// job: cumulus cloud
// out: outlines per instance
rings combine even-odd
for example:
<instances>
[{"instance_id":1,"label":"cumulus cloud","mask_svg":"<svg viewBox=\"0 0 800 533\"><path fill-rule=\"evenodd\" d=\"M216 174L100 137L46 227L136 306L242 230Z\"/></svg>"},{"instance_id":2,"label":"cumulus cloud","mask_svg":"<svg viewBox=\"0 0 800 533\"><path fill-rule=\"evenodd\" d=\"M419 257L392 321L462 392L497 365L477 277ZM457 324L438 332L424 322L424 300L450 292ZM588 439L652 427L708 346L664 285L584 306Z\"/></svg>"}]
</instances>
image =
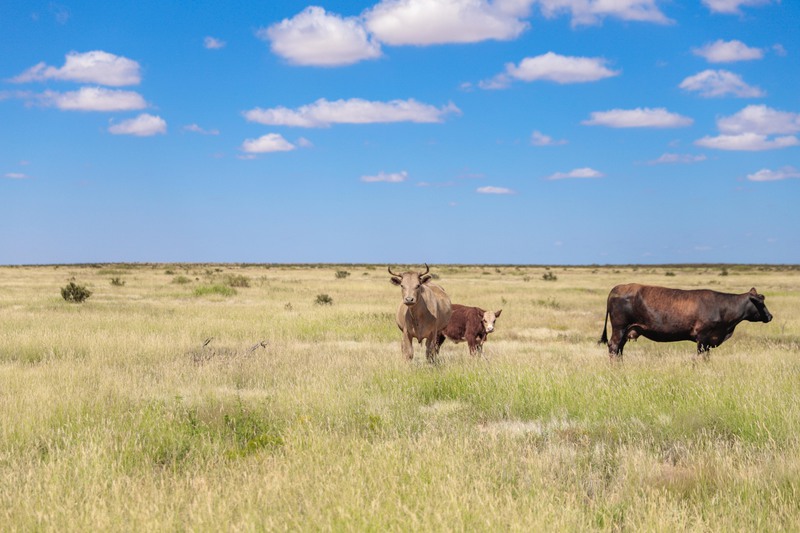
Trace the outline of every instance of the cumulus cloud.
<instances>
[{"instance_id":1,"label":"cumulus cloud","mask_svg":"<svg viewBox=\"0 0 800 533\"><path fill-rule=\"evenodd\" d=\"M506 195L516 194L516 192L510 188L491 186L485 186L475 189L480 194Z\"/></svg>"},{"instance_id":2,"label":"cumulus cloud","mask_svg":"<svg viewBox=\"0 0 800 533\"><path fill-rule=\"evenodd\" d=\"M777 149L796 146L800 145L800 140L795 134L800 132L800 114L780 111L768 107L764 105L750 105L733 115L717 119L717 126L720 132L718 136L707 136L695 141L695 145L724 150L749 151L760 151Z\"/></svg>"},{"instance_id":3,"label":"cumulus cloud","mask_svg":"<svg viewBox=\"0 0 800 533\"><path fill-rule=\"evenodd\" d=\"M568 172L557 172L545 178L548 180L552 180L571 179L575 178L580 179L601 178L606 175L594 169L587 167L578 168Z\"/></svg>"},{"instance_id":4,"label":"cumulus cloud","mask_svg":"<svg viewBox=\"0 0 800 533\"><path fill-rule=\"evenodd\" d=\"M751 132L767 135L792 134L800 132L800 114L775 110L765 105L749 105L737 113L728 117L722 117L717 120L717 126L722 133L735 134Z\"/></svg>"},{"instance_id":5,"label":"cumulus cloud","mask_svg":"<svg viewBox=\"0 0 800 533\"><path fill-rule=\"evenodd\" d=\"M591 118L581 122L585 125L597 125L618 128L633 128L638 127L661 128L687 127L693 123L693 119L674 113L669 112L664 108L637 108L632 110L615 109L608 111L591 113Z\"/></svg>"},{"instance_id":6,"label":"cumulus cloud","mask_svg":"<svg viewBox=\"0 0 800 533\"><path fill-rule=\"evenodd\" d=\"M715 137L707 136L695 141L696 145L714 149L734 151L761 151L777 149L800 145L800 140L794 136L785 136L770 138L768 136L751 132L731 135L722 134Z\"/></svg>"},{"instance_id":7,"label":"cumulus cloud","mask_svg":"<svg viewBox=\"0 0 800 533\"><path fill-rule=\"evenodd\" d=\"M662 24L671 24L673 21L664 15L656 4L656 0L539 0L538 2L545 17L553 18L563 13L569 13L572 18L571 23L573 27L584 25L598 25L607 17L628 21L647 22Z\"/></svg>"},{"instance_id":8,"label":"cumulus cloud","mask_svg":"<svg viewBox=\"0 0 800 533\"><path fill-rule=\"evenodd\" d=\"M140 110L148 106L140 94L132 91L116 90L99 87L83 87L78 90L62 93L51 91L47 91L37 97L46 106L52 106L61 110L76 111L97 111L102 112Z\"/></svg>"},{"instance_id":9,"label":"cumulus cloud","mask_svg":"<svg viewBox=\"0 0 800 533\"><path fill-rule=\"evenodd\" d=\"M682 89L689 91L699 92L701 96L708 97L720 97L728 95L744 98L752 98L765 96L765 94L760 88L751 86L744 82L740 76L729 71L723 70L706 70L684 79L679 86Z\"/></svg>"},{"instance_id":10,"label":"cumulus cloud","mask_svg":"<svg viewBox=\"0 0 800 533\"><path fill-rule=\"evenodd\" d=\"M791 166L787 166L778 170L762 169L754 173L747 176L747 180L760 182L767 181L776 181L794 178L800 178L800 170Z\"/></svg>"},{"instance_id":11,"label":"cumulus cloud","mask_svg":"<svg viewBox=\"0 0 800 533\"><path fill-rule=\"evenodd\" d=\"M744 6L760 6L770 4L772 0L702 0L702 2L712 13L733 14L742 14L740 7Z\"/></svg>"},{"instance_id":12,"label":"cumulus cloud","mask_svg":"<svg viewBox=\"0 0 800 533\"><path fill-rule=\"evenodd\" d=\"M725 63L761 59L764 55L763 49L749 47L745 44L737 40L725 41L721 39L692 50L693 53L704 58L711 63Z\"/></svg>"},{"instance_id":13,"label":"cumulus cloud","mask_svg":"<svg viewBox=\"0 0 800 533\"><path fill-rule=\"evenodd\" d=\"M488 81L481 82L480 87L487 89L495 89L507 87L511 80L519 80L528 82L541 80L555 82L561 84L582 83L591 82L610 77L616 76L621 72L610 70L605 66L606 60L599 58L575 57L559 55L551 52L539 56L525 58L517 65L511 63L507 64L505 72Z\"/></svg>"},{"instance_id":14,"label":"cumulus cloud","mask_svg":"<svg viewBox=\"0 0 800 533\"><path fill-rule=\"evenodd\" d=\"M390 183L398 183L406 181L408 176L407 171L403 171L394 173L386 173L382 171L375 175L366 175L361 177L360 180L367 183L383 182Z\"/></svg>"},{"instance_id":15,"label":"cumulus cloud","mask_svg":"<svg viewBox=\"0 0 800 533\"><path fill-rule=\"evenodd\" d=\"M248 139L243 142L241 149L245 152L251 154L279 152L296 150L296 146L285 140L280 134L271 133L262 136L256 139Z\"/></svg>"},{"instance_id":16,"label":"cumulus cloud","mask_svg":"<svg viewBox=\"0 0 800 533\"><path fill-rule=\"evenodd\" d=\"M691 154L687 154L665 153L658 158L647 163L652 165L667 164L690 164L704 161L708 158L702 154L697 155Z\"/></svg>"},{"instance_id":17,"label":"cumulus cloud","mask_svg":"<svg viewBox=\"0 0 800 533\"><path fill-rule=\"evenodd\" d=\"M206 36L204 39L204 47L207 49L213 49L211 50L221 49L226 46L226 42L220 39L210 36Z\"/></svg>"},{"instance_id":18,"label":"cumulus cloud","mask_svg":"<svg viewBox=\"0 0 800 533\"><path fill-rule=\"evenodd\" d=\"M203 128L196 124L191 124L181 128L185 131L196 133L204 135L219 135L219 130L213 129L208 130Z\"/></svg>"},{"instance_id":19,"label":"cumulus cloud","mask_svg":"<svg viewBox=\"0 0 800 533\"><path fill-rule=\"evenodd\" d=\"M556 140L549 136L544 134L539 131L534 131L531 136L531 144L535 146L555 146L567 144L569 142L566 140Z\"/></svg>"},{"instance_id":20,"label":"cumulus cloud","mask_svg":"<svg viewBox=\"0 0 800 533\"><path fill-rule=\"evenodd\" d=\"M293 18L284 20L257 32L259 38L269 41L273 52L296 65L315 66L336 66L352 64L363 60L377 58L382 55L379 43L369 37L360 20L356 18L344 18L332 13L327 13L322 7L310 6Z\"/></svg>"},{"instance_id":21,"label":"cumulus cloud","mask_svg":"<svg viewBox=\"0 0 800 533\"><path fill-rule=\"evenodd\" d=\"M527 15L532 0L496 0L492 2L485 0L383 0L374 7L364 13L365 25L381 42L391 45L428 45L448 43L470 43L488 40L509 40L518 37L529 25L519 17Z\"/></svg>"},{"instance_id":22,"label":"cumulus cloud","mask_svg":"<svg viewBox=\"0 0 800 533\"><path fill-rule=\"evenodd\" d=\"M30 68L21 74L10 80L16 83L23 83L37 81L53 80L93 83L109 86L119 86L138 85L141 80L140 66L136 61L99 50L83 53L71 52L66 55L65 64L60 68L49 66L42 62Z\"/></svg>"},{"instance_id":23,"label":"cumulus cloud","mask_svg":"<svg viewBox=\"0 0 800 533\"><path fill-rule=\"evenodd\" d=\"M116 135L132 135L142 137L160 134L165 134L167 130L167 123L160 117L144 113L132 119L123 121L118 124L111 125L108 129L109 132Z\"/></svg>"},{"instance_id":24,"label":"cumulus cloud","mask_svg":"<svg viewBox=\"0 0 800 533\"><path fill-rule=\"evenodd\" d=\"M394 100L387 102L368 101L361 99L354 99L331 101L320 99L313 103L293 110L283 107L267 109L257 108L244 112L245 118L249 121L269 125L275 125L314 128L331 126L333 124L359 124L405 122L428 123L442 122L447 114L461 112L453 103L440 108L418 102L412 99L406 100Z\"/></svg>"}]
</instances>

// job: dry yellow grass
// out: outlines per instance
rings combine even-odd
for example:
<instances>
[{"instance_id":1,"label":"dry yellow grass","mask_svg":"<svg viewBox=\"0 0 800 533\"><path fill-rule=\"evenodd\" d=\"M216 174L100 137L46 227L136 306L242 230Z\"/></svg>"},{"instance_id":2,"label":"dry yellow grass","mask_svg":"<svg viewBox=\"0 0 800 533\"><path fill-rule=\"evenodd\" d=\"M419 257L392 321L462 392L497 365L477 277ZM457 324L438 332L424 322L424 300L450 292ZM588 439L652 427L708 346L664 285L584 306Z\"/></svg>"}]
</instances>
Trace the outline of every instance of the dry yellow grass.
<instances>
[{"instance_id":1,"label":"dry yellow grass","mask_svg":"<svg viewBox=\"0 0 800 533\"><path fill-rule=\"evenodd\" d=\"M504 310L480 360L468 357L465 345L444 344L438 367L427 366L420 348L413 363L403 361L393 315L400 296L382 266L101 265L85 266L0 267L0 522L5 530L439 530L641 530L792 531L800 527L800 269L731 266L723 277L720 267L632 268L432 267L454 302ZM614 284L629 281L739 293L756 285L776 319L771 324L744 324L704 363L693 363L693 343L658 344L645 340L627 345L624 364L609 364L605 347L595 344L602 330L606 294ZM58 291L72 278L95 292L84 304L65 303ZM250 283L232 295L197 287L227 287L233 275ZM315 304L318 294L329 294L333 305ZM337 280L336 270L347 270L351 275Z\"/></svg>"}]
</instances>

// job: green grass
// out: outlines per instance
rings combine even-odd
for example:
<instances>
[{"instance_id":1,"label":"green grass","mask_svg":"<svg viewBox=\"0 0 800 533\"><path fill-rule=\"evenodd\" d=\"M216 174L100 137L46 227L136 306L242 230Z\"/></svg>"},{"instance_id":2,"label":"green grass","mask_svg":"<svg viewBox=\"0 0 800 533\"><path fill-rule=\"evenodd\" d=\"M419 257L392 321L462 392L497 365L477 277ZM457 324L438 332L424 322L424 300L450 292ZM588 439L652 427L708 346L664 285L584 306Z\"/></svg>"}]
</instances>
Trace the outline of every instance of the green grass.
<instances>
[{"instance_id":1,"label":"green grass","mask_svg":"<svg viewBox=\"0 0 800 533\"><path fill-rule=\"evenodd\" d=\"M414 362L403 361L394 314L400 295L381 268L355 265L73 265L0 268L0 522L7 531L144 530L424 530L533 531L639 530L794 531L800 525L800 269L726 265L730 275L719 277L720 265L667 267L676 277L664 278L665 267L551 268L558 280L542 280L543 267L431 267L455 302L504 310L480 360L470 357L464 344L445 343L437 366L428 365L418 344ZM608 289L628 281L743 292L756 285L776 318L769 324L745 324L705 362L693 360L693 343L656 344L645 339L627 344L624 363L609 364L606 347L598 346ZM60 298L59 289L71 278L91 281L92 298L73 306ZM249 288L221 294L214 281L241 277L251 280ZM201 295L173 282L176 271L200 280ZM124 291L106 282L109 270L126 274ZM316 294L329 294L335 305L315 305ZM353 274L344 280L334 278L343 267Z\"/></svg>"}]
</instances>

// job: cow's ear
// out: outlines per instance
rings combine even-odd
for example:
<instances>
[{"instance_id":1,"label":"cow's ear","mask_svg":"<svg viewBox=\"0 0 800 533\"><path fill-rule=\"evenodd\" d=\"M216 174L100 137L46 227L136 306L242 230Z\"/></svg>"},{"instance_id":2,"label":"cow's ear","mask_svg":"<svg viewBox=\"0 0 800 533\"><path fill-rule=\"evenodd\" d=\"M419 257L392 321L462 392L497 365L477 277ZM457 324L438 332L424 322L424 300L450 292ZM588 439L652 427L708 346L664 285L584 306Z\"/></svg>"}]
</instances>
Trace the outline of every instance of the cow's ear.
<instances>
[{"instance_id":1,"label":"cow's ear","mask_svg":"<svg viewBox=\"0 0 800 533\"><path fill-rule=\"evenodd\" d=\"M495 312L495 317L499 317L502 311L502 309L499 310Z\"/></svg>"},{"instance_id":2,"label":"cow's ear","mask_svg":"<svg viewBox=\"0 0 800 533\"><path fill-rule=\"evenodd\" d=\"M391 277L393 278L390 278L391 283L395 285L401 285L401 279L396 277Z\"/></svg>"},{"instance_id":3,"label":"cow's ear","mask_svg":"<svg viewBox=\"0 0 800 533\"><path fill-rule=\"evenodd\" d=\"M752 296L756 296L758 295L757 291L754 287L750 289L749 294Z\"/></svg>"},{"instance_id":4,"label":"cow's ear","mask_svg":"<svg viewBox=\"0 0 800 533\"><path fill-rule=\"evenodd\" d=\"M424 275L420 277L420 283L423 284L427 283L428 282L432 279L432 276L430 275Z\"/></svg>"}]
</instances>

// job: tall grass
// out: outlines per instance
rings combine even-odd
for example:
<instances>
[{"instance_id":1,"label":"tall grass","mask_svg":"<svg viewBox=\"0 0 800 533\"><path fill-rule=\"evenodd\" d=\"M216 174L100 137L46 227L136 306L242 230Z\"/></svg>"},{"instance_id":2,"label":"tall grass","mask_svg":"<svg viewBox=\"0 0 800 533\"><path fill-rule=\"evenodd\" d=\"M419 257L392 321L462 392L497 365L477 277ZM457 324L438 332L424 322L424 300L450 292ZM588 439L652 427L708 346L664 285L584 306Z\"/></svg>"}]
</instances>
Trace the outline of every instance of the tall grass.
<instances>
[{"instance_id":1,"label":"tall grass","mask_svg":"<svg viewBox=\"0 0 800 533\"><path fill-rule=\"evenodd\" d=\"M788 531L800 529L800 271L728 266L729 276L719 277L719 267L670 267L669 285L743 292L756 285L776 319L769 324L745 324L705 362L694 361L692 343L655 344L644 339L628 345L623 364L609 364L605 347L595 345L602 329L607 290L625 281L665 284L664 268L551 268L558 281L541 280L541 267L432 267L455 302L505 310L480 359L469 357L465 345L444 344L438 366L427 365L420 347L412 364L403 360L393 316L400 296L380 269L347 265L352 277L335 279L339 267L199 265L126 265L124 291L108 285L109 266L0 267L0 522L5 530L484 530L649 530ZM213 286L215 278L246 276L252 283L234 294L197 297L195 284L175 285L175 271ZM66 304L58 291L72 275L90 287L93 297L80 306ZM336 305L316 306L314 296L329 293Z\"/></svg>"}]
</instances>

